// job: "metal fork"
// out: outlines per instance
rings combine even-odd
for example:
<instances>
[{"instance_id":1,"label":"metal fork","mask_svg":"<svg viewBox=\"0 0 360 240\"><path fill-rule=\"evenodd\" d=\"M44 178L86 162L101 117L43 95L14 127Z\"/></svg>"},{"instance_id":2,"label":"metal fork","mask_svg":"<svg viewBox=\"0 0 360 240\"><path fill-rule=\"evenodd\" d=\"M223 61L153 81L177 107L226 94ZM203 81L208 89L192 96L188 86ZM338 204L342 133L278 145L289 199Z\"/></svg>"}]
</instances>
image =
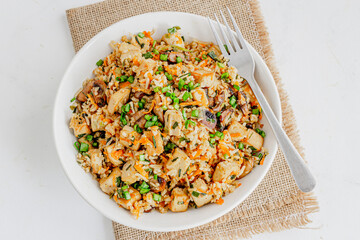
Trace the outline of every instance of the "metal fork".
<instances>
[{"instance_id":1,"label":"metal fork","mask_svg":"<svg viewBox=\"0 0 360 240\"><path fill-rule=\"evenodd\" d=\"M267 118L270 125L284 154L296 183L302 192L307 192L312 191L316 184L315 179L309 170L304 161L293 145L280 124L254 78L255 63L236 22L228 7L227 10L233 25L236 32L237 39L226 20L221 10L220 9L221 16L227 28L227 35L225 32L216 15L214 14L224 42L221 39L209 17L208 18L209 23L223 56L230 60L231 65L240 70L240 75L247 80L261 107L263 112ZM230 35L231 43L228 37ZM224 44L226 44L227 49L226 49Z\"/></svg>"}]
</instances>

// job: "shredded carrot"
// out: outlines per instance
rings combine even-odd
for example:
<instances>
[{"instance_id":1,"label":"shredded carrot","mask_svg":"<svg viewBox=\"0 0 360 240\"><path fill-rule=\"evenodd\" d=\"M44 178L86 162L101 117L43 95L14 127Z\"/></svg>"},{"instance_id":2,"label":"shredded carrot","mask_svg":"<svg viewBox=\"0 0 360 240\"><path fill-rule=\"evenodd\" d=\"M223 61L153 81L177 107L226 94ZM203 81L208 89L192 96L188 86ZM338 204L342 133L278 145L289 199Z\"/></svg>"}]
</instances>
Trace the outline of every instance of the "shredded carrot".
<instances>
[{"instance_id":1,"label":"shredded carrot","mask_svg":"<svg viewBox=\"0 0 360 240\"><path fill-rule=\"evenodd\" d=\"M147 137L143 136L139 141L138 143L143 144L151 143L148 139Z\"/></svg>"},{"instance_id":2,"label":"shredded carrot","mask_svg":"<svg viewBox=\"0 0 360 240\"><path fill-rule=\"evenodd\" d=\"M217 204L222 205L224 202L225 201L221 198L219 198L216 202Z\"/></svg>"},{"instance_id":3,"label":"shredded carrot","mask_svg":"<svg viewBox=\"0 0 360 240\"><path fill-rule=\"evenodd\" d=\"M260 165L263 165L265 157L263 157L260 162Z\"/></svg>"},{"instance_id":4,"label":"shredded carrot","mask_svg":"<svg viewBox=\"0 0 360 240\"><path fill-rule=\"evenodd\" d=\"M157 101L153 100L150 108L147 112L144 113L146 114L150 113L154 107L156 102Z\"/></svg>"},{"instance_id":5,"label":"shredded carrot","mask_svg":"<svg viewBox=\"0 0 360 240\"><path fill-rule=\"evenodd\" d=\"M113 152L112 151L111 156L115 159L119 159L122 154L123 156L124 151L122 150L118 150Z\"/></svg>"},{"instance_id":6,"label":"shredded carrot","mask_svg":"<svg viewBox=\"0 0 360 240\"><path fill-rule=\"evenodd\" d=\"M221 152L225 152L224 153L229 155L230 157L230 153L229 149L224 145L226 144L220 143L219 143L218 147L223 151Z\"/></svg>"},{"instance_id":7,"label":"shredded carrot","mask_svg":"<svg viewBox=\"0 0 360 240\"><path fill-rule=\"evenodd\" d=\"M197 105L199 105L202 103L200 101L194 101L190 102L183 102L179 104L182 106Z\"/></svg>"},{"instance_id":8,"label":"shredded carrot","mask_svg":"<svg viewBox=\"0 0 360 240\"><path fill-rule=\"evenodd\" d=\"M148 173L143 169L141 164L138 162L136 162L134 166L134 167L140 174L146 178L148 178Z\"/></svg>"},{"instance_id":9,"label":"shredded carrot","mask_svg":"<svg viewBox=\"0 0 360 240\"><path fill-rule=\"evenodd\" d=\"M134 57L133 62L134 65L139 66L140 64L137 58L138 57Z\"/></svg>"},{"instance_id":10,"label":"shredded carrot","mask_svg":"<svg viewBox=\"0 0 360 240\"><path fill-rule=\"evenodd\" d=\"M191 159L196 159L197 158L201 155L202 151L202 149L198 148L198 149L195 155L191 157L193 158Z\"/></svg>"},{"instance_id":11,"label":"shredded carrot","mask_svg":"<svg viewBox=\"0 0 360 240\"><path fill-rule=\"evenodd\" d=\"M131 144L133 142L129 139L123 138L120 138L120 140L125 141Z\"/></svg>"},{"instance_id":12,"label":"shredded carrot","mask_svg":"<svg viewBox=\"0 0 360 240\"><path fill-rule=\"evenodd\" d=\"M242 134L238 133L232 133L229 135L233 138L242 137Z\"/></svg>"},{"instance_id":13,"label":"shredded carrot","mask_svg":"<svg viewBox=\"0 0 360 240\"><path fill-rule=\"evenodd\" d=\"M120 88L124 88L132 84L129 82L124 82L120 84L119 85Z\"/></svg>"},{"instance_id":14,"label":"shredded carrot","mask_svg":"<svg viewBox=\"0 0 360 240\"><path fill-rule=\"evenodd\" d=\"M97 107L95 108L98 108L98 106L94 101L90 94L87 94L88 97L93 105Z\"/></svg>"}]
</instances>

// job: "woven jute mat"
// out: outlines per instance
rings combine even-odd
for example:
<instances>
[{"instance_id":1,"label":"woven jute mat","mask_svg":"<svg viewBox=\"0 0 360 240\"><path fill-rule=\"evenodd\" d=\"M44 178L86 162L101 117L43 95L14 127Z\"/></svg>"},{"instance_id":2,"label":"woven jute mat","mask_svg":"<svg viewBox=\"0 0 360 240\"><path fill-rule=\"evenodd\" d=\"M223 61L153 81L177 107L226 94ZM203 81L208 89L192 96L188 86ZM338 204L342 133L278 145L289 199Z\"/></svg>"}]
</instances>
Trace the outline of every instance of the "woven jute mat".
<instances>
[{"instance_id":1,"label":"woven jute mat","mask_svg":"<svg viewBox=\"0 0 360 240\"><path fill-rule=\"evenodd\" d=\"M183 231L162 233L138 230L113 222L113 226L116 239L233 239L250 237L252 235L267 231L277 231L305 225L310 222L308 215L318 210L318 204L312 193L302 193L296 186L282 152L279 149L271 168L261 183L256 189L244 202L229 213L208 224ZM257 0L209 0L205 1L199 0L192 1L182 0L149 0L145 1L133 0L108 0L103 2L68 10L66 12L75 50L78 51L86 42L103 29L118 21L132 16L155 11L176 11L187 12L207 16L227 6L231 9L244 36L257 51L265 61L273 75L280 95L283 117L283 126L291 140L303 156L303 150L299 143L299 138L293 112L273 61L273 55L268 36Z\"/></svg>"}]
</instances>

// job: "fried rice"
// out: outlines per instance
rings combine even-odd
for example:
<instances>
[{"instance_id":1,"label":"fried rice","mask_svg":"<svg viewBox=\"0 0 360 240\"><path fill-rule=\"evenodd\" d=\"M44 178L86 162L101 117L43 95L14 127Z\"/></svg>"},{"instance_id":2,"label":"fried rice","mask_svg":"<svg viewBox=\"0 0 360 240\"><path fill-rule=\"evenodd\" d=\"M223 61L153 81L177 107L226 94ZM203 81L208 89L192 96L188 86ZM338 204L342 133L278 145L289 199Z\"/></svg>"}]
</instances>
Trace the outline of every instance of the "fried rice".
<instances>
[{"instance_id":1,"label":"fried rice","mask_svg":"<svg viewBox=\"0 0 360 240\"><path fill-rule=\"evenodd\" d=\"M178 27L173 27L157 41L152 38L153 32L144 31L132 36L123 36L119 42L111 42L112 53L97 62L91 79L86 80L74 98L70 107L73 112L70 124L76 138L74 145L78 152L77 162L98 181L102 191L107 194L120 206L128 210L137 217L143 213L156 209L162 213L169 211L180 212L186 211L190 207L198 208L210 203L223 204L223 196L232 192L241 185L238 180L249 174L256 165L262 165L266 155L263 145L265 134L259 121L262 117L261 108L246 80L239 75L236 68L229 66L217 46L212 43L195 40L186 43Z\"/></svg>"}]
</instances>

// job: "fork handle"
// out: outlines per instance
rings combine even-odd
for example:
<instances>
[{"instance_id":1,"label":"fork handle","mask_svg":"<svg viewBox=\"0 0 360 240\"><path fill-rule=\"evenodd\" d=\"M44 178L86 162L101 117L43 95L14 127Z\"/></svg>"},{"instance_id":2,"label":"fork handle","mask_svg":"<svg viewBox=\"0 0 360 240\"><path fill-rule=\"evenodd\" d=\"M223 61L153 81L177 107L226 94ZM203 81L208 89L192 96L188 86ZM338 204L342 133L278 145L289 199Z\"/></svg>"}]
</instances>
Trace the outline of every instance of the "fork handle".
<instances>
[{"instance_id":1,"label":"fork handle","mask_svg":"<svg viewBox=\"0 0 360 240\"><path fill-rule=\"evenodd\" d=\"M267 118L270 125L284 154L291 171L296 183L300 190L304 192L308 192L314 189L316 182L314 177L306 165L304 161L294 146L281 126L270 106L257 83L252 75L248 82L254 93L261 107L263 112Z\"/></svg>"}]
</instances>

